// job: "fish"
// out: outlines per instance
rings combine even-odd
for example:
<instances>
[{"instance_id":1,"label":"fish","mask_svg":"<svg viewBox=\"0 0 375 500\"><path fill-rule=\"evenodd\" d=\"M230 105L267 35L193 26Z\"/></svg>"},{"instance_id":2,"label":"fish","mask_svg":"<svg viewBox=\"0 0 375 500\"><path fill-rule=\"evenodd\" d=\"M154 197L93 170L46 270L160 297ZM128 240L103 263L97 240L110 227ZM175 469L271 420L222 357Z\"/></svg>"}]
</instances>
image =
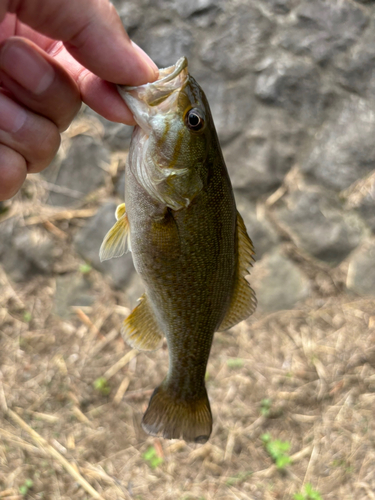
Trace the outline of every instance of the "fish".
<instances>
[{"instance_id":1,"label":"fish","mask_svg":"<svg viewBox=\"0 0 375 500\"><path fill-rule=\"evenodd\" d=\"M169 368L165 379L154 391L142 420L142 427L148 434L169 439L183 439L188 442L206 443L212 431L212 414L205 384L205 375L214 333L227 330L252 314L257 306L255 294L246 278L254 260L254 248L241 216L237 211L233 191L206 96L196 80L189 74L187 58L181 57L174 66L159 70L159 78L154 82L135 87L117 86L120 94L132 112L137 124L134 129L125 170L125 202L116 209L116 223L104 238L100 251L101 261L120 256L127 251L131 251L135 268L145 286L145 291L136 307L124 321L121 332L124 340L133 348L143 351L151 351L160 347L166 337L169 355Z\"/></svg>"}]
</instances>

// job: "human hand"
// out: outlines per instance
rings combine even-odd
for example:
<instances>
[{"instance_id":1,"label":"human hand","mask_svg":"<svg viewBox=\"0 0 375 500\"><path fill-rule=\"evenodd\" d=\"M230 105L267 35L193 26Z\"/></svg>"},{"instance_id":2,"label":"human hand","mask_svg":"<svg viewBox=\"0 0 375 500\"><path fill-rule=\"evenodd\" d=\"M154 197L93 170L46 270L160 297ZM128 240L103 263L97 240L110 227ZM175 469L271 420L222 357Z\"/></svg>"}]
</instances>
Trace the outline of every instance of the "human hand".
<instances>
[{"instance_id":1,"label":"human hand","mask_svg":"<svg viewBox=\"0 0 375 500\"><path fill-rule=\"evenodd\" d=\"M19 190L27 174L39 172L48 166L56 153L60 143L60 132L67 128L81 106L81 100L107 119L132 125L134 121L131 113L111 83L137 85L156 80L158 72L157 67L141 49L130 41L113 6L106 0L0 0L0 200L9 199Z\"/></svg>"}]
</instances>

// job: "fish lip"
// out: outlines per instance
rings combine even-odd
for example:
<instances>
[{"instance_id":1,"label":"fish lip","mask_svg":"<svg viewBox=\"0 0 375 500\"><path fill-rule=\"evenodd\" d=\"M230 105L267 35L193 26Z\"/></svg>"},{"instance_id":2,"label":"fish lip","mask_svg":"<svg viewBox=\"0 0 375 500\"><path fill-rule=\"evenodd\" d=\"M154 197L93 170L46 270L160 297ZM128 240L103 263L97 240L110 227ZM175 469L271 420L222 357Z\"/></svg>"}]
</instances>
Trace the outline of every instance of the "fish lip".
<instances>
[{"instance_id":1,"label":"fish lip","mask_svg":"<svg viewBox=\"0 0 375 500\"><path fill-rule=\"evenodd\" d=\"M117 85L123 91L128 92L155 85L162 85L169 82L173 80L188 66L188 62L186 57L182 57L175 63L177 64L159 70L159 78L161 74L162 77L153 82L144 84L139 86L135 86ZM166 73L164 77L164 73Z\"/></svg>"},{"instance_id":2,"label":"fish lip","mask_svg":"<svg viewBox=\"0 0 375 500\"><path fill-rule=\"evenodd\" d=\"M160 118L168 113L175 108L177 102L178 92L188 80L188 72L187 70L188 62L186 57L181 57L175 65L159 70L159 79L155 81L138 86L133 86L117 85L119 93L133 114L135 121L143 130L148 136L152 131L152 120L157 116Z\"/></svg>"}]
</instances>

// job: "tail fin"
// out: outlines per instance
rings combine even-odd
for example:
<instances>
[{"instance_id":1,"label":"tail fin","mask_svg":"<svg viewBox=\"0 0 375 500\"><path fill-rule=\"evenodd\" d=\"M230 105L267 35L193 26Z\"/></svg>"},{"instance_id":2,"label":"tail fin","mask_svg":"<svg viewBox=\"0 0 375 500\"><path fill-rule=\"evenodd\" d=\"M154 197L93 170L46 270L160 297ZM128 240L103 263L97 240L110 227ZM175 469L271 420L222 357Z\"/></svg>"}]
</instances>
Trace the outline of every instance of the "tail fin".
<instances>
[{"instance_id":1,"label":"tail fin","mask_svg":"<svg viewBox=\"0 0 375 500\"><path fill-rule=\"evenodd\" d=\"M166 384L163 384L156 388L150 400L149 405L143 417L142 424L143 429L150 435L161 435L165 438L170 439L177 439L181 438L187 441L198 443L204 443L208 440L212 430L212 415L206 390L204 387L200 397L192 401L175 398Z\"/></svg>"}]
</instances>

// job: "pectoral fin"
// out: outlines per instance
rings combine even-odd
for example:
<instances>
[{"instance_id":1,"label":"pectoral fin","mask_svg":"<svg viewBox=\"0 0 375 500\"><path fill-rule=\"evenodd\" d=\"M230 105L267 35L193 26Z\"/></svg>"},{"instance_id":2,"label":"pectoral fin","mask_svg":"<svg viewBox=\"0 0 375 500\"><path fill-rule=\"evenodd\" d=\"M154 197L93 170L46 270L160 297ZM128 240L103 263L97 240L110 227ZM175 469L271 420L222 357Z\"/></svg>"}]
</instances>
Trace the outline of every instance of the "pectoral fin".
<instances>
[{"instance_id":1,"label":"pectoral fin","mask_svg":"<svg viewBox=\"0 0 375 500\"><path fill-rule=\"evenodd\" d=\"M103 261L116 257L120 257L129 250L131 250L129 228L128 220L125 209L125 204L122 204L117 207L115 216L116 216L117 221L106 235L101 246L99 253L100 260Z\"/></svg>"},{"instance_id":2,"label":"pectoral fin","mask_svg":"<svg viewBox=\"0 0 375 500\"><path fill-rule=\"evenodd\" d=\"M249 274L248 269L251 267L254 260L254 248L252 242L247 233L245 225L241 216L237 211L237 237L238 259L235 285L230 305L226 314L218 330L222 331L226 330L235 325L249 316L255 311L257 303L255 293L246 279L245 276Z\"/></svg>"},{"instance_id":3,"label":"pectoral fin","mask_svg":"<svg viewBox=\"0 0 375 500\"><path fill-rule=\"evenodd\" d=\"M120 220L126 213L126 210L125 203L123 203L118 206L115 213L116 220Z\"/></svg>"},{"instance_id":4,"label":"pectoral fin","mask_svg":"<svg viewBox=\"0 0 375 500\"><path fill-rule=\"evenodd\" d=\"M150 306L147 296L145 294L140 298L140 302L126 319L123 324L121 332L122 335L127 344L136 349L143 351L150 351L158 349L161 345L163 340L163 333L157 323L157 321Z\"/></svg>"}]
</instances>

